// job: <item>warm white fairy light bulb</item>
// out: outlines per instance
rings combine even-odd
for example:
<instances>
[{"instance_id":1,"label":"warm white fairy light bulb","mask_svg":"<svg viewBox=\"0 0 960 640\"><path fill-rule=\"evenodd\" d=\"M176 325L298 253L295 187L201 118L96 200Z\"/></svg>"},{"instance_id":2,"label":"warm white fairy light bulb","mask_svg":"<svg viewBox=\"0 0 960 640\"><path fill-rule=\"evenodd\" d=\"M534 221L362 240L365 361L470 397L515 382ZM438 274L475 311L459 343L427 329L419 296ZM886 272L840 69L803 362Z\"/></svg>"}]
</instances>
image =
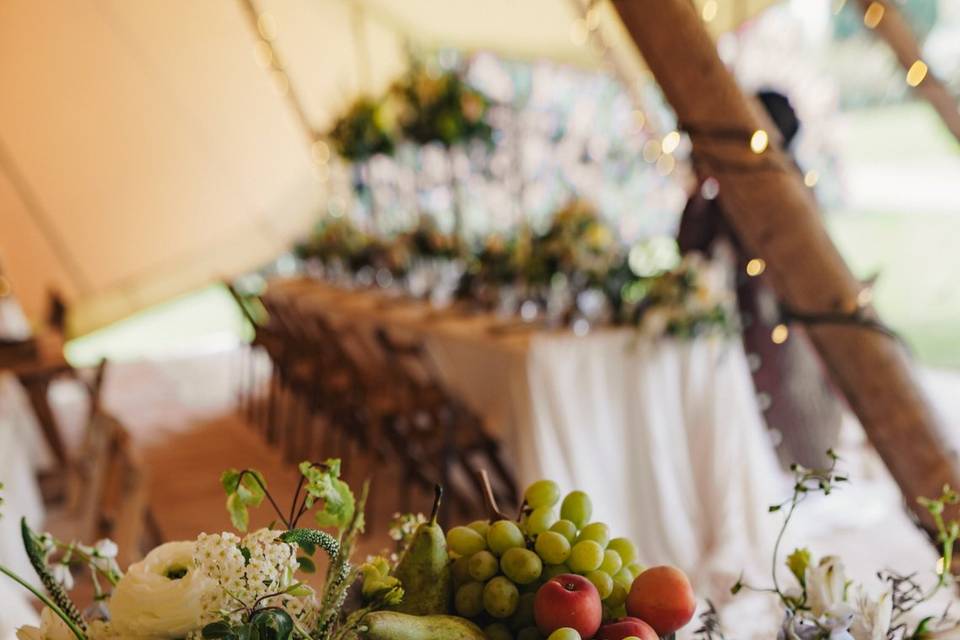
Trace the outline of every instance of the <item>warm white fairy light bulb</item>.
<instances>
[{"instance_id":1,"label":"warm white fairy light bulb","mask_svg":"<svg viewBox=\"0 0 960 640\"><path fill-rule=\"evenodd\" d=\"M883 18L885 13L885 7L881 2L873 1L867 8L864 13L863 21L865 26L870 29L874 29L879 25Z\"/></svg>"},{"instance_id":2,"label":"warm white fairy light bulb","mask_svg":"<svg viewBox=\"0 0 960 640\"><path fill-rule=\"evenodd\" d=\"M661 143L661 149L664 154L672 154L679 146L681 139L680 133L678 131L674 130L665 135Z\"/></svg>"},{"instance_id":3,"label":"warm white fairy light bulb","mask_svg":"<svg viewBox=\"0 0 960 640\"><path fill-rule=\"evenodd\" d=\"M782 344L786 342L789 337L789 329L786 324L781 323L774 327L771 333L771 341L775 344Z\"/></svg>"},{"instance_id":4,"label":"warm white fairy light bulb","mask_svg":"<svg viewBox=\"0 0 960 640\"><path fill-rule=\"evenodd\" d=\"M761 258L753 258L747 262L745 269L748 276L755 277L760 275L765 271L766 265L765 261Z\"/></svg>"},{"instance_id":5,"label":"warm white fairy light bulb","mask_svg":"<svg viewBox=\"0 0 960 640\"><path fill-rule=\"evenodd\" d=\"M917 59L909 68L906 75L906 81L909 86L916 87L922 83L928 73L928 65L922 60Z\"/></svg>"},{"instance_id":6,"label":"warm white fairy light bulb","mask_svg":"<svg viewBox=\"0 0 960 640\"><path fill-rule=\"evenodd\" d=\"M712 22L717 16L719 6L717 0L708 0L704 4L701 11L701 18L706 23Z\"/></svg>"},{"instance_id":7,"label":"warm white fairy light bulb","mask_svg":"<svg viewBox=\"0 0 960 640\"><path fill-rule=\"evenodd\" d=\"M752 135L750 141L750 148L753 153L757 154L761 154L768 148L769 142L769 137L766 131L762 129L757 129Z\"/></svg>"}]
</instances>

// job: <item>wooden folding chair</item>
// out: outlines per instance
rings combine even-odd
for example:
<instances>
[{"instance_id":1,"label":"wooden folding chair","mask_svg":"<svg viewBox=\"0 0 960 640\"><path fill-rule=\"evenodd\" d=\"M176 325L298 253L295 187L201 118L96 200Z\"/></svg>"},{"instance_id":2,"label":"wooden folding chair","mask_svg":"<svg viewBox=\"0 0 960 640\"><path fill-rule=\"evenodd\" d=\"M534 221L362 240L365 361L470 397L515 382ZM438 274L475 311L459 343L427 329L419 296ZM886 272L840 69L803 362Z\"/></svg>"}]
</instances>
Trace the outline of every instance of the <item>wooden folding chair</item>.
<instances>
[{"instance_id":1,"label":"wooden folding chair","mask_svg":"<svg viewBox=\"0 0 960 640\"><path fill-rule=\"evenodd\" d=\"M91 414L81 450L67 470L68 479L65 503L60 508L49 511L45 527L60 539L90 543L103 538L113 538L121 548L121 566L139 558L143 552L159 541L149 510L149 503L146 493L147 484L144 469L132 450L129 434L120 422L102 409L102 386L106 370L106 360L98 368L91 387L92 395Z\"/></svg>"}]
</instances>

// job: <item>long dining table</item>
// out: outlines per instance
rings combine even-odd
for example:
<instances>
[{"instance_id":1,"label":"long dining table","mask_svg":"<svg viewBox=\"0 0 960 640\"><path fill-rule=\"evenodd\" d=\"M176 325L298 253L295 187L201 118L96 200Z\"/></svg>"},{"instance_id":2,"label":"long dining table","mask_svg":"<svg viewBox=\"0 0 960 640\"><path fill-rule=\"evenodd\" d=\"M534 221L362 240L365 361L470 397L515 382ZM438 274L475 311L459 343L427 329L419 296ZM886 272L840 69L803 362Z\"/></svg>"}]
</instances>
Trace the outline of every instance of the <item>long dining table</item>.
<instances>
[{"instance_id":1,"label":"long dining table","mask_svg":"<svg viewBox=\"0 0 960 640\"><path fill-rule=\"evenodd\" d=\"M396 331L419 338L425 345L447 387L484 419L490 434L500 440L521 484L551 477L565 490L582 489L594 499L593 519L607 522L616 535L627 535L637 542L643 563L672 564L688 572L697 586L719 593L741 573L754 574L767 564L776 524L767 509L782 496L783 480L756 398L746 355L738 337L719 334L687 339L645 337L632 327L597 328L583 335L455 306L445 309L378 289L347 289L306 277L271 280L264 295L271 304L293 305L301 314L319 314L356 332Z\"/></svg>"}]
</instances>

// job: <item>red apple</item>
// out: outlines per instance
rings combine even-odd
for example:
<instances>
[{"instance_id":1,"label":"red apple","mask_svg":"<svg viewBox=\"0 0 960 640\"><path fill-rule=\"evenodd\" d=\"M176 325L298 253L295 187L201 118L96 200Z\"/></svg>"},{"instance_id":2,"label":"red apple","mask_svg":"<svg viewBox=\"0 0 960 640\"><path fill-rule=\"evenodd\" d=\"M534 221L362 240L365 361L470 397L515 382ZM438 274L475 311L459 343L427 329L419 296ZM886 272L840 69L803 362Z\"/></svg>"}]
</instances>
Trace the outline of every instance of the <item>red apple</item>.
<instances>
[{"instance_id":1,"label":"red apple","mask_svg":"<svg viewBox=\"0 0 960 640\"><path fill-rule=\"evenodd\" d=\"M546 637L559 628L567 627L575 629L582 638L592 638L600 626L602 619L602 609L601 600L598 590L587 578L572 574L561 574L552 578L539 588L536 594L534 604L534 617L540 632Z\"/></svg>"},{"instance_id":2,"label":"red apple","mask_svg":"<svg viewBox=\"0 0 960 640\"><path fill-rule=\"evenodd\" d=\"M621 640L633 636L643 640L659 640L659 637L654 629L644 621L634 617L623 617L616 621L602 626L595 636L595 640Z\"/></svg>"},{"instance_id":3,"label":"red apple","mask_svg":"<svg viewBox=\"0 0 960 640\"><path fill-rule=\"evenodd\" d=\"M664 636L674 632L688 623L695 613L696 601L693 590L685 574L677 568L666 566L658 566L647 569L634 580L626 602L626 610L629 615L641 619L650 625L659 635Z\"/></svg>"}]
</instances>

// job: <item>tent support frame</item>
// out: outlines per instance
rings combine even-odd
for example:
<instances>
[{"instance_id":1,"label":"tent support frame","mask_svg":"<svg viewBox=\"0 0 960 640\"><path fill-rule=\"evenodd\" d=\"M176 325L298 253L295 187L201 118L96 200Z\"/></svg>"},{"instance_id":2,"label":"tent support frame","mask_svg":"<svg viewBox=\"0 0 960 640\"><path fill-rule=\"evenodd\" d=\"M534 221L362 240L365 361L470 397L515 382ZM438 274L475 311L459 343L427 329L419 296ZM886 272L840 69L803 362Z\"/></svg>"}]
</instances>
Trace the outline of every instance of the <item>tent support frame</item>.
<instances>
[{"instance_id":1,"label":"tent support frame","mask_svg":"<svg viewBox=\"0 0 960 640\"><path fill-rule=\"evenodd\" d=\"M720 184L719 200L739 240L755 255L764 258L773 288L784 305L806 316L866 318L874 322L811 322L805 328L838 386L906 498L906 503L927 533L935 526L928 512L915 501L918 496L939 496L945 483L960 488L960 466L933 411L914 378L911 364L903 346L888 333L876 330L876 317L868 306L860 304L861 284L855 279L826 232L817 204L791 161L780 148L771 124L757 104L744 94L717 54L716 47L690 0L612 0L616 10L691 138L699 177L714 176ZM770 132L770 145L759 154L749 144L753 133L761 129Z\"/></svg>"}]
</instances>

